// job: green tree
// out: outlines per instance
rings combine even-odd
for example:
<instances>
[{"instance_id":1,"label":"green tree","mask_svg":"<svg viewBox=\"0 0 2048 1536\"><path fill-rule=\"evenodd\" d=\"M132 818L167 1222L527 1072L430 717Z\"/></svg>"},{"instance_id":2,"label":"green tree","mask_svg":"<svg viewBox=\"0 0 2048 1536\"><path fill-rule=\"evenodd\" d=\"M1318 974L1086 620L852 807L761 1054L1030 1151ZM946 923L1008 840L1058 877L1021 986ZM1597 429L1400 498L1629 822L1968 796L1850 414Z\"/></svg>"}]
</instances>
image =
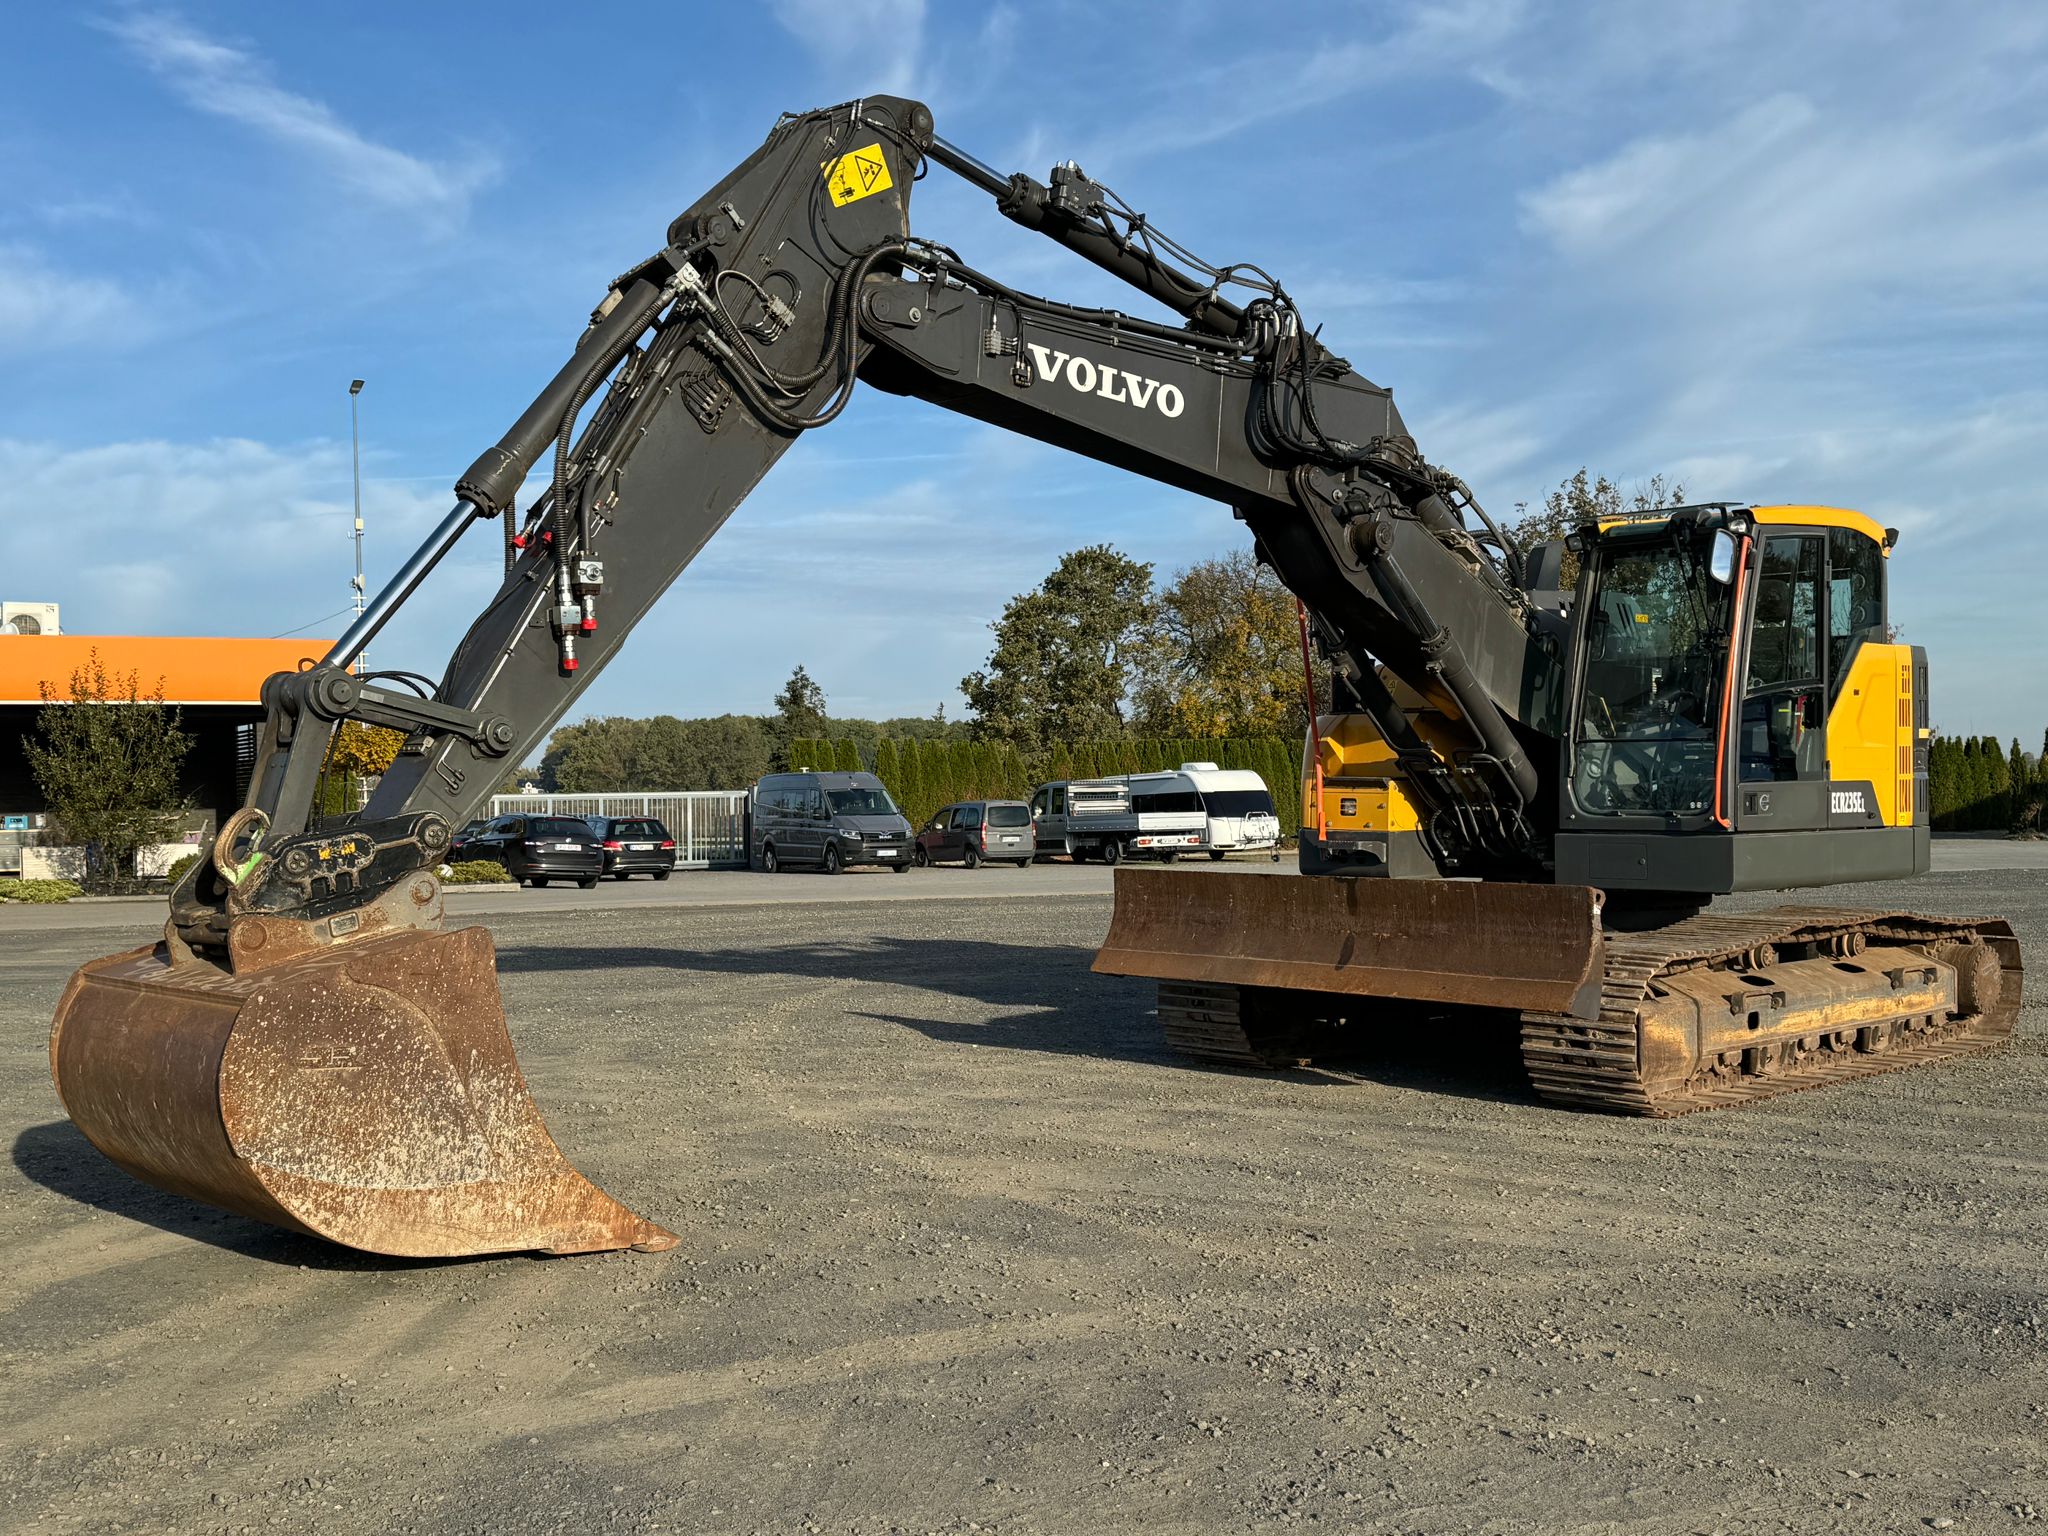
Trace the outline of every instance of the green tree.
<instances>
[{"instance_id":1,"label":"green tree","mask_svg":"<svg viewBox=\"0 0 2048 1536\"><path fill-rule=\"evenodd\" d=\"M727 715L682 721L687 752L673 788L684 790L738 789L746 787L770 770L772 759L771 738L762 720L754 716Z\"/></svg>"},{"instance_id":2,"label":"green tree","mask_svg":"<svg viewBox=\"0 0 2048 1536\"><path fill-rule=\"evenodd\" d=\"M907 818L919 825L930 816L930 796L925 780L921 756L916 741L909 740L898 744L899 766L903 788L898 800Z\"/></svg>"},{"instance_id":3,"label":"green tree","mask_svg":"<svg viewBox=\"0 0 2048 1536\"><path fill-rule=\"evenodd\" d=\"M1928 758L1928 808L1930 827L1944 831L1953 829L1958 803L1958 790L1955 760L1956 748L1952 738L1937 736L1930 742Z\"/></svg>"},{"instance_id":4,"label":"green tree","mask_svg":"<svg viewBox=\"0 0 2048 1536\"><path fill-rule=\"evenodd\" d=\"M2007 822L2009 827L2032 829L2040 819L2040 805L2037 797L2035 765L2015 736L2011 741L2008 757L2008 807Z\"/></svg>"},{"instance_id":5,"label":"green tree","mask_svg":"<svg viewBox=\"0 0 2048 1536\"><path fill-rule=\"evenodd\" d=\"M60 696L43 682L35 735L23 743L28 765L63 839L86 848L86 886L99 891L127 886L133 879L134 857L139 847L168 840L176 830L183 799L178 776L190 745L176 710L165 703L161 678L149 694L142 693L135 671L123 678L108 672L95 647L70 677L68 693Z\"/></svg>"},{"instance_id":6,"label":"green tree","mask_svg":"<svg viewBox=\"0 0 2048 1536\"><path fill-rule=\"evenodd\" d=\"M403 732L350 720L341 723L332 739L315 792L314 815L320 818L338 818L356 814L365 802L365 780L373 779L389 769L404 741Z\"/></svg>"},{"instance_id":7,"label":"green tree","mask_svg":"<svg viewBox=\"0 0 2048 1536\"><path fill-rule=\"evenodd\" d=\"M2002 829L2009 826L2013 816L2010 793L2011 787L2007 757L1994 738L1986 737L1981 741L1980 758L1983 763L1986 789L1980 827L1986 830Z\"/></svg>"},{"instance_id":8,"label":"green tree","mask_svg":"<svg viewBox=\"0 0 2048 1536\"><path fill-rule=\"evenodd\" d=\"M840 772L857 772L862 771L860 750L853 739L842 737L833 744L834 767Z\"/></svg>"},{"instance_id":9,"label":"green tree","mask_svg":"<svg viewBox=\"0 0 2048 1536\"><path fill-rule=\"evenodd\" d=\"M813 741L826 735L829 729L826 698L822 689L799 663L774 699L775 714L768 721L772 755L778 768L796 767L790 756L791 745L799 739Z\"/></svg>"},{"instance_id":10,"label":"green tree","mask_svg":"<svg viewBox=\"0 0 2048 1536\"><path fill-rule=\"evenodd\" d=\"M1036 589L1012 599L992 627L996 640L985 667L961 680L972 714L976 738L1008 742L1030 752L1054 743L1126 735L1127 711L1152 618L1151 567L1100 544L1068 553Z\"/></svg>"},{"instance_id":11,"label":"green tree","mask_svg":"<svg viewBox=\"0 0 2048 1536\"><path fill-rule=\"evenodd\" d=\"M1156 735L1207 738L1291 732L1303 728L1306 707L1295 596L1247 549L1183 568L1158 599L1136 697L1139 729ZM1318 696L1328 696L1327 665L1317 658Z\"/></svg>"},{"instance_id":12,"label":"green tree","mask_svg":"<svg viewBox=\"0 0 2048 1536\"><path fill-rule=\"evenodd\" d=\"M1506 531L1526 553L1542 542L1562 539L1581 528L1617 518L1630 513L1686 504L1685 486L1656 473L1627 492L1603 474L1595 477L1583 466L1546 495L1541 507L1533 512L1518 504L1518 516L1507 521ZM1561 581L1567 591L1577 584L1578 562L1576 555L1566 554Z\"/></svg>"},{"instance_id":13,"label":"green tree","mask_svg":"<svg viewBox=\"0 0 2048 1536\"><path fill-rule=\"evenodd\" d=\"M629 788L640 723L627 717L596 717L559 727L552 735L542 761L546 789L566 793L591 793Z\"/></svg>"}]
</instances>

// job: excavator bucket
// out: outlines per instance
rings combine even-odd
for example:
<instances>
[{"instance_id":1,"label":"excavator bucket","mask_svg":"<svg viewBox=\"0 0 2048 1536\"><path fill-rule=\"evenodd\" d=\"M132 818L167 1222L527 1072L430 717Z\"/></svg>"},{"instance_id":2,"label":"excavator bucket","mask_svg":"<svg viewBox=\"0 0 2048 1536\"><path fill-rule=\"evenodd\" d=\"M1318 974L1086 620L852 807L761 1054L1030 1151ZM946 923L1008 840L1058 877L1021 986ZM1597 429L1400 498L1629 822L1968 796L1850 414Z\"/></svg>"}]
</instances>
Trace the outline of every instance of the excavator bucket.
<instances>
[{"instance_id":1,"label":"excavator bucket","mask_svg":"<svg viewBox=\"0 0 2048 1536\"><path fill-rule=\"evenodd\" d=\"M1112 925L1092 967L1099 972L1222 988L1243 987L1371 996L1593 1016L1599 1009L1602 943L1597 893L1586 887L1448 881L1182 872L1124 867L1117 869Z\"/></svg>"},{"instance_id":2,"label":"excavator bucket","mask_svg":"<svg viewBox=\"0 0 2048 1536\"><path fill-rule=\"evenodd\" d=\"M258 922L237 929L232 971L193 957L173 941L92 962L75 974L60 1003L51 1041L52 1072L66 1111L95 1146L130 1174L172 1192L349 1247L394 1256L443 1257L535 1250L553 1254L674 1247L678 1238L611 1199L564 1161L529 1094L506 1029L487 930L407 930L264 959L270 933ZM276 948L290 950L293 925L275 925Z\"/></svg>"}]
</instances>

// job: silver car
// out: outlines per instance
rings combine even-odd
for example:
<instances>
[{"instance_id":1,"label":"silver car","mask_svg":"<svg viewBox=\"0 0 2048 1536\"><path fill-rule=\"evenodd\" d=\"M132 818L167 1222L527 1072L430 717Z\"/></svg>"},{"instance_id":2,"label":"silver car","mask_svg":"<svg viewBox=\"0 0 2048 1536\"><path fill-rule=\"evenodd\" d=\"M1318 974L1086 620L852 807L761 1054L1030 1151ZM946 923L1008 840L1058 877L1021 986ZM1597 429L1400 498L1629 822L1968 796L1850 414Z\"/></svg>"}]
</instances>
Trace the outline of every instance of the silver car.
<instances>
[{"instance_id":1,"label":"silver car","mask_svg":"<svg viewBox=\"0 0 2048 1536\"><path fill-rule=\"evenodd\" d=\"M1031 863L1036 854L1036 836L1029 806L1019 801L968 801L943 807L918 834L914 858L921 865L955 861L972 868L984 863L1010 862L1021 868Z\"/></svg>"}]
</instances>

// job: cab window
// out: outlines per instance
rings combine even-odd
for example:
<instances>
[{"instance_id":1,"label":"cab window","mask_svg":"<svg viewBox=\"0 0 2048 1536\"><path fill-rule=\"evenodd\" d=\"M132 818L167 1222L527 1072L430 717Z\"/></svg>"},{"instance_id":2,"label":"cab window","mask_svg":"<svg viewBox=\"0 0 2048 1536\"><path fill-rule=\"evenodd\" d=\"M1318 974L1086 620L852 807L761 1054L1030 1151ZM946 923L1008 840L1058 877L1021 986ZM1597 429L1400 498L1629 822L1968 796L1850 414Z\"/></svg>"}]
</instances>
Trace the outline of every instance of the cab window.
<instances>
[{"instance_id":1,"label":"cab window","mask_svg":"<svg viewBox=\"0 0 2048 1536\"><path fill-rule=\"evenodd\" d=\"M1881 638L1885 612L1884 589L1884 559L1880 545L1859 532L1838 527L1828 534L1829 579L1828 584L1828 652L1830 696L1839 691L1849 652L1860 638Z\"/></svg>"},{"instance_id":2,"label":"cab window","mask_svg":"<svg viewBox=\"0 0 2048 1536\"><path fill-rule=\"evenodd\" d=\"M1780 781L1824 777L1826 772L1821 689L1823 660L1830 652L1823 626L1827 611L1822 596L1823 541L1818 535L1778 535L1766 539L1761 557L1751 632L1747 695L1742 708L1739 742L1739 777L1743 782Z\"/></svg>"},{"instance_id":3,"label":"cab window","mask_svg":"<svg viewBox=\"0 0 2048 1536\"><path fill-rule=\"evenodd\" d=\"M1750 688L1752 692L1817 682L1821 679L1820 615L1821 540L1811 536L1773 536L1766 541L1759 574L1750 657Z\"/></svg>"}]
</instances>

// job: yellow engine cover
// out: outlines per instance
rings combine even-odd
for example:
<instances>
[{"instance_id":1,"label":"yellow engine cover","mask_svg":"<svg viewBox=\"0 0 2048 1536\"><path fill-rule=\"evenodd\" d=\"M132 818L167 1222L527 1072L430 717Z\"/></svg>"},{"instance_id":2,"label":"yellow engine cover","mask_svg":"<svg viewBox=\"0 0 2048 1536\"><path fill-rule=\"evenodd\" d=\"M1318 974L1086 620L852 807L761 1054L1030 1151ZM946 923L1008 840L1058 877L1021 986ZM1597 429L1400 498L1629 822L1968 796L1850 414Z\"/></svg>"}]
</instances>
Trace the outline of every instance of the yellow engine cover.
<instances>
[{"instance_id":1,"label":"yellow engine cover","mask_svg":"<svg viewBox=\"0 0 2048 1536\"><path fill-rule=\"evenodd\" d=\"M1866 643L1857 648L1827 720L1826 744L1830 779L1836 782L1868 781L1874 788L1877 809L1885 827L1911 825L1916 815L1913 800L1916 736L1911 645L1876 645Z\"/></svg>"}]
</instances>

